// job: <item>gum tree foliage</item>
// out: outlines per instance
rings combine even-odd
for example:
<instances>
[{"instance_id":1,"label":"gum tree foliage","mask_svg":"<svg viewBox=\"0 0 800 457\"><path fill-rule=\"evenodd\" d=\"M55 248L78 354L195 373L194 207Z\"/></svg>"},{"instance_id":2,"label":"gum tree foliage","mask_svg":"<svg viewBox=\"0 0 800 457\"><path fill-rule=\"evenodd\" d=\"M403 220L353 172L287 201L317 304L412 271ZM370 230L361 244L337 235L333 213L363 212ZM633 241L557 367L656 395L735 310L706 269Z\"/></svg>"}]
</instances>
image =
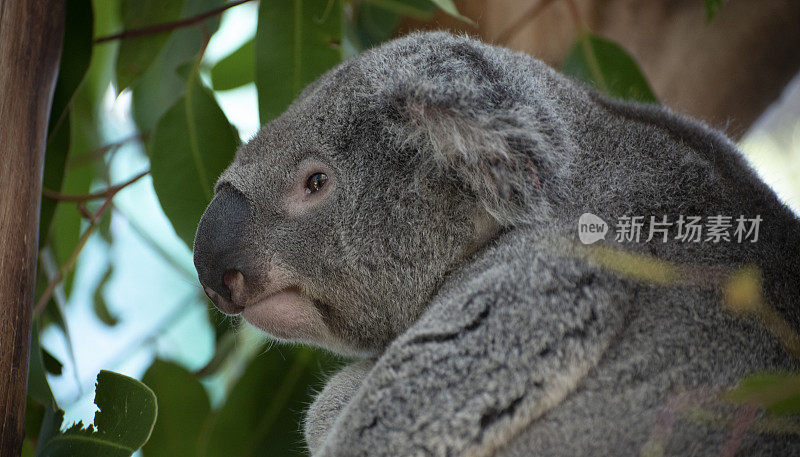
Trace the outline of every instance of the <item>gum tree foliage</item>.
<instances>
[{"instance_id":1,"label":"gum tree foliage","mask_svg":"<svg viewBox=\"0 0 800 457\"><path fill-rule=\"evenodd\" d=\"M304 86L342 60L392 37L403 19L430 20L438 9L470 24L458 12L452 0L266 0L258 5L258 28L251 40L211 67L203 59L207 43L218 27L222 12L252 0L67 0L66 36L48 134L40 224L40 260L30 365L24 456L128 456L141 447L144 456L198 456L304 455L298 420L324 373L337 363L332 357L306 348L285 348L280 351L243 350L230 323L211 312L208 317L215 329L216 353L204 368L193 373L175 363L155 359L141 381L104 370L98 375L95 401L99 409L91 425L62 426L63 413L53 398L45 373L60 377L63 363L39 346L39 333L50 326L68 335L62 308L71 291L73 269L89 236L96 232L108 240L110 219L114 216L113 197L147 172L120 184L108 182L108 157L121 145L104 144L99 102L110 84L118 92L129 89L138 135L130 141L140 141L149 159L153 186L162 208L179 237L191 248L196 224L212 196L214 180L232 158L239 143L239 136L212 93L255 83L261 124L279 115ZM658 103L634 60L615 43L594 35L579 23L579 38L561 70L612 95L652 103ZM735 401L761 401L777 414L798 412L799 382L793 375L762 375L749 380L729 396ZM227 369L229 386L220 405L212 408L206 388L201 382L219 374ZM101 289L112 273L108 270L96 288L93 311L112 331L118 320L105 305ZM705 0L709 21L723 1ZM765 395L774 384L782 387L783 395ZM90 187L108 190L90 193Z\"/></svg>"}]
</instances>

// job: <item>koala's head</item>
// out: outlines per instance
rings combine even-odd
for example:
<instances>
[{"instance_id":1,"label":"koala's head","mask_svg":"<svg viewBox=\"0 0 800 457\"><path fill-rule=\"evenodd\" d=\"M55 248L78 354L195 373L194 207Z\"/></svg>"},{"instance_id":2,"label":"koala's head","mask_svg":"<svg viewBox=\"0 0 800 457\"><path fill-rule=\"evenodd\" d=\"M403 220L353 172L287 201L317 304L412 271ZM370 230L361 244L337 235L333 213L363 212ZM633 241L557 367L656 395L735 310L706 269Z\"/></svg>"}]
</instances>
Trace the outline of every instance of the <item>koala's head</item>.
<instances>
[{"instance_id":1,"label":"koala's head","mask_svg":"<svg viewBox=\"0 0 800 457\"><path fill-rule=\"evenodd\" d=\"M521 223L537 211L544 211L539 196L548 159L534 155L533 149L546 145L559 148L556 132L532 128L530 122L548 122L549 112L518 102L531 96L510 76L504 76L500 60L509 55L468 39L436 33L413 35L368 52L336 67L307 88L283 115L265 125L255 138L240 148L233 162L218 180L214 197L199 224L194 247L195 263L203 288L219 309L228 314L241 313L246 320L277 338L316 344L347 354L375 354L417 319L446 276L505 228Z\"/></svg>"}]
</instances>

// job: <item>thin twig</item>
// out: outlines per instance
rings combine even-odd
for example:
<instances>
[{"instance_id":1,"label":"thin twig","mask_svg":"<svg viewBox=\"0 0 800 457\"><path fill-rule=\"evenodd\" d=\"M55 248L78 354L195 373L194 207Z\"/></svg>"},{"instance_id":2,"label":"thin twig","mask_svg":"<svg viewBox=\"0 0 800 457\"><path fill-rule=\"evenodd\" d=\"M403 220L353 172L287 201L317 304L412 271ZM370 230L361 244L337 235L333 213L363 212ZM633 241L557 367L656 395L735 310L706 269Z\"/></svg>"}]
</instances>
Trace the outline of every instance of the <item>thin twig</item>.
<instances>
[{"instance_id":1,"label":"thin twig","mask_svg":"<svg viewBox=\"0 0 800 457\"><path fill-rule=\"evenodd\" d=\"M500 33L496 41L500 44L507 44L519 31L523 27L529 22L536 18L545 8L551 4L554 0L537 0L537 2L533 5L516 21L510 26Z\"/></svg>"},{"instance_id":2,"label":"thin twig","mask_svg":"<svg viewBox=\"0 0 800 457\"><path fill-rule=\"evenodd\" d=\"M137 133L111 143L106 144L87 153L76 156L71 156L68 165L70 168L88 164L103 157L108 153L113 153L125 145L132 142L143 142L147 140L147 133Z\"/></svg>"},{"instance_id":3,"label":"thin twig","mask_svg":"<svg viewBox=\"0 0 800 457\"><path fill-rule=\"evenodd\" d=\"M136 29L127 30L115 34L99 37L93 40L94 45L110 41L133 38L161 33L196 24L201 22L209 18L220 14L226 10L254 0L238 0L222 6L194 16L171 22L163 23Z\"/></svg>"},{"instance_id":4,"label":"thin twig","mask_svg":"<svg viewBox=\"0 0 800 457\"><path fill-rule=\"evenodd\" d=\"M134 183L149 173L149 170L145 170L124 183L110 187L104 190L86 194L71 195L58 192L47 189L43 189L42 194L46 197L53 200L69 202L80 202L78 203L99 199L109 199L122 189Z\"/></svg>"},{"instance_id":5,"label":"thin twig","mask_svg":"<svg viewBox=\"0 0 800 457\"><path fill-rule=\"evenodd\" d=\"M102 195L105 199L101 207L89 218L90 224L81 236L75 248L67 260L50 280L42 294L34 307L34 316L39 316L46 306L55 290L58 285L74 267L81 252L91 235L98 226L100 219L105 212L111 205L112 200L118 192L147 174L149 170L141 173L124 183L107 189ZM71 200L81 202L86 199L81 199L77 200Z\"/></svg>"}]
</instances>

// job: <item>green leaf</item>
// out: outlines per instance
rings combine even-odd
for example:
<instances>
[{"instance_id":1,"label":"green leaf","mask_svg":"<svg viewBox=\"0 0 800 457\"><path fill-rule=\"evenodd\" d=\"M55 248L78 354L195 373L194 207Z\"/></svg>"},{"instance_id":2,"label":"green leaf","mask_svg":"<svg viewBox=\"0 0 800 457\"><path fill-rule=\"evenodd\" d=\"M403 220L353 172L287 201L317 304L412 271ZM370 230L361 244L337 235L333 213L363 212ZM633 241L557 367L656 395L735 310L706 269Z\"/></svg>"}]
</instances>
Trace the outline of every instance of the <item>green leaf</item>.
<instances>
[{"instance_id":1,"label":"green leaf","mask_svg":"<svg viewBox=\"0 0 800 457\"><path fill-rule=\"evenodd\" d=\"M93 310L97 318L107 326L115 326L118 322L118 320L109 310L103 294L105 287L112 275L113 271L113 267L109 265L100 281L94 290L93 299Z\"/></svg>"},{"instance_id":2,"label":"green leaf","mask_svg":"<svg viewBox=\"0 0 800 457\"><path fill-rule=\"evenodd\" d=\"M57 192L61 192L65 174L66 166L70 145L71 116L67 114L62 122L48 136L45 154L45 160L43 176L43 188ZM39 250L46 244L50 230L51 223L58 204L57 200L52 199L42 196L40 211L39 240Z\"/></svg>"},{"instance_id":3,"label":"green leaf","mask_svg":"<svg viewBox=\"0 0 800 457\"><path fill-rule=\"evenodd\" d=\"M225 323L226 331L220 335L219 330L219 326L215 326L216 336L216 340L215 351L213 356L206 365L196 372L196 376L203 378L215 375L231 358L237 349L236 332ZM212 325L223 320L218 316L209 316ZM214 311L217 315L221 314L215 310Z\"/></svg>"},{"instance_id":4,"label":"green leaf","mask_svg":"<svg viewBox=\"0 0 800 457\"><path fill-rule=\"evenodd\" d=\"M379 44L391 38L400 22L400 16L397 12L387 9L381 7L376 4L368 2L358 3L355 23L352 24L350 28L361 50L369 48Z\"/></svg>"},{"instance_id":5,"label":"green leaf","mask_svg":"<svg viewBox=\"0 0 800 457\"><path fill-rule=\"evenodd\" d=\"M28 395L26 400L25 421L25 439L33 441L39 440L37 439L43 423L45 412L45 406L37 401L30 395Z\"/></svg>"},{"instance_id":6,"label":"green leaf","mask_svg":"<svg viewBox=\"0 0 800 457\"><path fill-rule=\"evenodd\" d=\"M75 162L71 167L68 163L61 190L65 194L83 194L88 193L97 170L96 164L91 161L74 160L91 155L94 150L100 146L100 135L98 122L93 109L93 104L85 90L81 88L75 98L70 115L70 162ZM60 202L55 209L48 241L52 249L55 262L59 268L69 259L76 247L83 230L84 220L73 202ZM65 298L69 297L75 270L71 270L61 283L63 287Z\"/></svg>"},{"instance_id":7,"label":"green leaf","mask_svg":"<svg viewBox=\"0 0 800 457\"><path fill-rule=\"evenodd\" d=\"M186 94L165 114L156 127L148 147L153 185L162 207L178 235L191 249L196 228L205 208L212 199L215 180L230 162L239 143L239 137L219 107L210 91L201 84L195 70L194 76L189 80Z\"/></svg>"},{"instance_id":8,"label":"green leaf","mask_svg":"<svg viewBox=\"0 0 800 457\"><path fill-rule=\"evenodd\" d=\"M312 387L317 387L323 368L330 369L331 360L321 359L308 348L289 349L285 348L275 348L254 358L232 390L225 404L210 424L210 432L203 447L205 457L238 457L258 455L291 456L304 455L300 430L301 412L311 400Z\"/></svg>"},{"instance_id":9,"label":"green leaf","mask_svg":"<svg viewBox=\"0 0 800 457\"><path fill-rule=\"evenodd\" d=\"M472 24L475 24L472 20L460 14L452 0L431 0L433 4L434 4L446 13L462 21Z\"/></svg>"},{"instance_id":10,"label":"green leaf","mask_svg":"<svg viewBox=\"0 0 800 457\"><path fill-rule=\"evenodd\" d=\"M387 12L392 12L400 16L405 16L420 20L429 20L433 17L436 7L430 0L366 0L358 4L359 12L365 6L379 8Z\"/></svg>"},{"instance_id":11,"label":"green leaf","mask_svg":"<svg viewBox=\"0 0 800 457\"><path fill-rule=\"evenodd\" d=\"M254 48L253 40L249 40L239 48L217 63L211 70L211 78L212 84L215 90L230 90L244 85L253 82L255 77Z\"/></svg>"},{"instance_id":12,"label":"green leaf","mask_svg":"<svg viewBox=\"0 0 800 457\"><path fill-rule=\"evenodd\" d=\"M159 416L147 445L142 450L144 457L153 457L192 456L197 455L198 440L210 412L209 398L204 388L192 374L176 364L159 360L155 360L144 375L143 380L155 393L159 400Z\"/></svg>"},{"instance_id":13,"label":"green leaf","mask_svg":"<svg viewBox=\"0 0 800 457\"><path fill-rule=\"evenodd\" d=\"M51 353L44 349L42 349L42 355L44 366L47 372L53 375L58 376L62 375L63 368L63 364L55 357Z\"/></svg>"},{"instance_id":14,"label":"green leaf","mask_svg":"<svg viewBox=\"0 0 800 457\"><path fill-rule=\"evenodd\" d=\"M756 404L773 414L778 415L796 414L800 413L800 374L792 373L758 373L749 375L742 380L736 388L727 394L729 399L738 403L747 403Z\"/></svg>"},{"instance_id":15,"label":"green leaf","mask_svg":"<svg viewBox=\"0 0 800 457\"><path fill-rule=\"evenodd\" d=\"M718 12L722 5L725 0L704 0L705 7L706 11L706 19L709 23L715 16Z\"/></svg>"},{"instance_id":16,"label":"green leaf","mask_svg":"<svg viewBox=\"0 0 800 457\"><path fill-rule=\"evenodd\" d=\"M646 79L633 59L629 54L616 44L585 31L580 31L578 41L573 47L563 65L562 72L594 86L602 92L614 97L643 102L658 103Z\"/></svg>"},{"instance_id":17,"label":"green leaf","mask_svg":"<svg viewBox=\"0 0 800 457\"><path fill-rule=\"evenodd\" d=\"M342 60L342 0L274 0L259 3L258 27L255 39L255 81L258 93L260 119L262 124L280 115L305 86Z\"/></svg>"},{"instance_id":18,"label":"green leaf","mask_svg":"<svg viewBox=\"0 0 800 457\"><path fill-rule=\"evenodd\" d=\"M68 0L65 5L65 32L62 52L62 56L68 56L60 60L60 64L58 78L53 96L44 165L43 187L57 192L61 190L65 172L65 167L70 145L70 125L68 111L71 99L85 76L92 56L93 13L91 0ZM43 247L47 238L57 202L43 197L40 210L39 249Z\"/></svg>"},{"instance_id":19,"label":"green leaf","mask_svg":"<svg viewBox=\"0 0 800 457\"><path fill-rule=\"evenodd\" d=\"M141 132L151 133L158 121L175 102L186 92L186 80L177 74L177 69L187 62L194 61L204 47L205 38L204 34L213 35L219 26L220 16L214 16L195 26L181 28L173 32L163 49L147 70L139 79L133 90L132 102L134 118ZM184 0L183 17L191 17L223 5L224 0Z\"/></svg>"},{"instance_id":20,"label":"green leaf","mask_svg":"<svg viewBox=\"0 0 800 457\"><path fill-rule=\"evenodd\" d=\"M39 339L39 326L38 321L35 321L32 327L31 339L29 356L28 379L28 395L41 405L51 404L55 401L46 378L46 371Z\"/></svg>"},{"instance_id":21,"label":"green leaf","mask_svg":"<svg viewBox=\"0 0 800 457\"><path fill-rule=\"evenodd\" d=\"M122 39L117 60L117 78L118 90L121 90L133 84L151 65L168 40L171 31L132 38ZM174 21L178 19L183 8L183 0L123 0L121 6L121 13L124 30L130 30Z\"/></svg>"},{"instance_id":22,"label":"green leaf","mask_svg":"<svg viewBox=\"0 0 800 457\"><path fill-rule=\"evenodd\" d=\"M107 371L101 371L98 375L95 402L99 409L94 418L94 425L84 428L80 422L63 432L59 432L63 417L63 411L47 411L36 456L57 457L79 456L86 457L104 457L129 456L146 443L152 431L157 415L157 403L155 394L144 384L130 377Z\"/></svg>"},{"instance_id":23,"label":"green leaf","mask_svg":"<svg viewBox=\"0 0 800 457\"><path fill-rule=\"evenodd\" d=\"M22 447L21 457L34 457L34 452L35 452L32 440L26 438L23 443L23 449Z\"/></svg>"},{"instance_id":24,"label":"green leaf","mask_svg":"<svg viewBox=\"0 0 800 457\"><path fill-rule=\"evenodd\" d=\"M51 109L49 133L61 123L73 95L83 80L89 66L92 54L93 23L94 19L92 5L90 0L67 0L65 4L65 28L62 52L62 58L59 65L59 71Z\"/></svg>"}]
</instances>

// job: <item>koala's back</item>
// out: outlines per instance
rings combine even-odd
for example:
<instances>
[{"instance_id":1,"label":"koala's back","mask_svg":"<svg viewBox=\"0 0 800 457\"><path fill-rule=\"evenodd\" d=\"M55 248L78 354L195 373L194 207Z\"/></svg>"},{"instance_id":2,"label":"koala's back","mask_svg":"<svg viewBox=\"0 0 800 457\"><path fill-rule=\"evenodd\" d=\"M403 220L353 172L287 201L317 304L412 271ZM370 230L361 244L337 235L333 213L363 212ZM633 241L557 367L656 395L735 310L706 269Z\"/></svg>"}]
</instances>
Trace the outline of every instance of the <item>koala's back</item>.
<instances>
[{"instance_id":1,"label":"koala's back","mask_svg":"<svg viewBox=\"0 0 800 457\"><path fill-rule=\"evenodd\" d=\"M696 455L715 455L724 449L736 421L747 421L744 411L720 400L720 393L754 371L779 371L798 370L798 364L759 323L731 316L722 310L716 292L681 288L646 287L639 290L629 323L595 368L583 379L576 390L557 407L534 422L497 455L512 457L530 456L533 449L539 455L555 456ZM767 432L757 427L746 427L737 455L757 456L800 455L800 435L788 432ZM661 449L663 453L648 454Z\"/></svg>"}]
</instances>

